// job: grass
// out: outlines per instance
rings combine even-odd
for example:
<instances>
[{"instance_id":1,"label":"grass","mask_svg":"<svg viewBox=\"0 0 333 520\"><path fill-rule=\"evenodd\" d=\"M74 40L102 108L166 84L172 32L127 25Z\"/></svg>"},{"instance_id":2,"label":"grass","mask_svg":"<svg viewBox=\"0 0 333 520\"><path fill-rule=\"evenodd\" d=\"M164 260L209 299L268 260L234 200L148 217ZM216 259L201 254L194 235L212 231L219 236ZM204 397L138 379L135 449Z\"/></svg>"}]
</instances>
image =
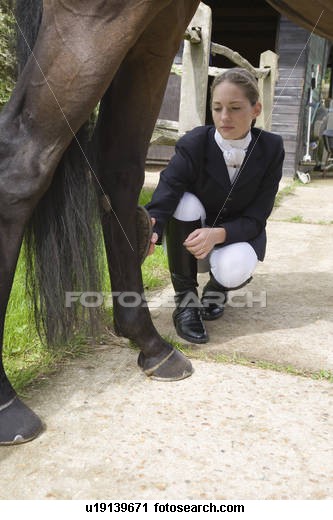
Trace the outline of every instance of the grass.
<instances>
[{"instance_id":1,"label":"grass","mask_svg":"<svg viewBox=\"0 0 333 520\"><path fill-rule=\"evenodd\" d=\"M14 282L7 310L4 339L4 365L9 378L16 391L21 393L24 388L33 381L55 371L61 362L70 357L74 357L86 352L88 347L87 338L77 334L71 343L52 349L45 348L37 332L34 322L30 301L25 292L25 261L21 253L16 272Z\"/></svg>"},{"instance_id":2,"label":"grass","mask_svg":"<svg viewBox=\"0 0 333 520\"><path fill-rule=\"evenodd\" d=\"M322 225L322 226L331 225L333 222L333 221L325 221L321 220L317 221L311 221L313 220L308 221L304 220L303 216L299 215L296 215L286 219L283 219L284 222L299 223L305 224Z\"/></svg>"},{"instance_id":3,"label":"grass","mask_svg":"<svg viewBox=\"0 0 333 520\"><path fill-rule=\"evenodd\" d=\"M304 223L303 217L300 215L296 215L288 219L288 222L297 223Z\"/></svg>"},{"instance_id":4,"label":"grass","mask_svg":"<svg viewBox=\"0 0 333 520\"><path fill-rule=\"evenodd\" d=\"M164 286L168 282L169 278L167 258L162 246L156 246L154 254L146 258L142 267L142 275L145 290L153 290ZM139 203L141 205L147 204L151 199L154 189L143 189L140 194Z\"/></svg>"},{"instance_id":5,"label":"grass","mask_svg":"<svg viewBox=\"0 0 333 520\"><path fill-rule=\"evenodd\" d=\"M201 350L194 350L186 345L181 345L180 348L185 355L194 359L199 359L203 361L212 361L217 363L238 365L277 372L321 381L325 380L333 384L333 372L328 370L323 369L318 371L304 370L298 369L292 366L281 365L263 360L251 360L240 356L236 354L232 356L221 353L207 353ZM179 348L178 343L169 339L170 342Z\"/></svg>"},{"instance_id":6,"label":"grass","mask_svg":"<svg viewBox=\"0 0 333 520\"><path fill-rule=\"evenodd\" d=\"M21 255L19 260L12 291L7 311L5 328L4 345L4 364L10 380L16 389L19 391L41 374L49 371L55 366L56 360L56 355L43 347L32 320L31 311L28 300L25 296L25 282L24 263Z\"/></svg>"},{"instance_id":7,"label":"grass","mask_svg":"<svg viewBox=\"0 0 333 520\"><path fill-rule=\"evenodd\" d=\"M279 190L276 196L274 204L274 207L277 208L280 206L284 198L287 196L293 195L296 188L300 186L304 186L299 180L295 179L284 187L283 189Z\"/></svg>"},{"instance_id":8,"label":"grass","mask_svg":"<svg viewBox=\"0 0 333 520\"><path fill-rule=\"evenodd\" d=\"M281 206L281 204L285 197L294 195L296 188L299 187L307 188L311 184L304 184L297 179L295 179L288 184L282 189L278 191L273 208L277 208ZM308 222L304 220L303 216L299 215L295 215L282 221L286 222L307 224L330 225L333 223L333 221L325 221L321 220L316 222Z\"/></svg>"}]
</instances>

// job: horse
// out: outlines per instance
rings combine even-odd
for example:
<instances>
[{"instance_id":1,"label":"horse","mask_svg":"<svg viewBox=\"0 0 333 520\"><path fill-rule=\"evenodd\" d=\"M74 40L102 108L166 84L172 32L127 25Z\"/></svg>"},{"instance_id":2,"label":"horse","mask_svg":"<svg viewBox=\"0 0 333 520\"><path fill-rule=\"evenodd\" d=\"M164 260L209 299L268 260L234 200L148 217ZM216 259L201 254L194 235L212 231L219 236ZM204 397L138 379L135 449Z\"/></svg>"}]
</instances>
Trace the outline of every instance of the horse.
<instances>
[{"instance_id":1,"label":"horse","mask_svg":"<svg viewBox=\"0 0 333 520\"><path fill-rule=\"evenodd\" d=\"M71 321L70 311L64 318L65 296L56 293L59 284L71 291L74 286L64 284L61 279L70 269L63 241L68 234L68 243L77 239L77 248L71 244L71 257L83 265L82 250L90 260L98 253L90 246L93 234L84 203L90 204L85 186L89 181L88 169L95 182L113 296L114 325L117 333L131 339L140 349L138 364L147 376L164 381L174 381L190 376L193 370L190 360L159 335L153 324L143 297L137 306L123 306L119 297L127 291L140 295L144 293L141 271L140 249L142 245L141 228L149 229L150 219L137 209L138 198L144 179L145 160L151 136L162 101L172 62L182 40L187 26L199 4L199 0L94 0L17 0L18 27L23 39L21 50L25 57L12 96L0 115L0 341L2 351L6 310L23 237L30 225L34 228L29 241L41 255L30 264L39 271L42 296L40 306L48 340L65 336ZM0 368L0 445L8 445L33 440L44 428L42 420L18 397L5 372L1 355ZM95 153L91 160L84 151L79 136L99 102L98 117L91 140ZM82 273L92 270L92 266L80 265ZM52 227L52 219L58 219L58 228ZM79 169L74 159L81 154ZM143 240L150 241L148 231ZM53 245L45 246L48 238Z\"/></svg>"},{"instance_id":2,"label":"horse","mask_svg":"<svg viewBox=\"0 0 333 520\"><path fill-rule=\"evenodd\" d=\"M28 270L40 295L34 304L38 322L44 332L48 344L56 344L67 337L78 322L78 314L65 304L66 295L80 286L91 287L99 277L94 261L99 247L94 225L96 214L91 187L94 183L113 295L114 326L117 333L131 339L140 349L138 365L148 377L163 381L174 381L188 377L194 372L190 361L159 335L153 324L143 296L137 305L124 306L122 296L128 292L140 295L144 294L140 265L150 240L151 223L148 215L136 206L143 182L146 153L162 100L172 63L187 26L198 6L198 0L16 0L19 34L20 74L10 100L0 114L0 446L31 441L45 428L40 418L18 397L5 372L2 357L5 316L21 245L25 234L27 247ZM325 6L325 15L316 26L323 36L331 33L332 11L328 0L318 0L303 8L303 2L267 0L279 10L289 9L294 18L300 10L305 12L298 19L308 27L317 20L317 7ZM99 102L98 118L91 135L91 126L86 124Z\"/></svg>"}]
</instances>

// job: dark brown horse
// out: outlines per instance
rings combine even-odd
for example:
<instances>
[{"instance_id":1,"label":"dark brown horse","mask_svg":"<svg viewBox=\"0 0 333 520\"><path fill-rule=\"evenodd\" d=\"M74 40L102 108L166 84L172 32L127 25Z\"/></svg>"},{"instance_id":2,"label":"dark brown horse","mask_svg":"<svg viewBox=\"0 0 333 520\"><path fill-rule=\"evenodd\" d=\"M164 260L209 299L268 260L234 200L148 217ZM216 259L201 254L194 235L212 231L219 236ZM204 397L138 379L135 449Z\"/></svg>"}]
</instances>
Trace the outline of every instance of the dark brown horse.
<instances>
[{"instance_id":1,"label":"dark brown horse","mask_svg":"<svg viewBox=\"0 0 333 520\"><path fill-rule=\"evenodd\" d=\"M84 279L84 272L92 272L91 258L97 254L92 246L94 233L88 215L90 196L86 189L88 168L96 184L102 213L102 225L113 293L120 295L127 291L143 294L139 248L142 239L137 232L137 199L143 183L146 152L161 103L174 55L177 51L185 30L198 5L198 0L42 0L17 0L23 54L28 58L10 100L0 116L0 351L2 346L6 310L23 236L29 222L33 229L27 241L40 253L31 264L39 273L41 296L39 304L49 343L64 336L73 321L71 311L65 310L65 292L75 290L77 278ZM181 379L192 374L191 363L162 338L155 329L143 300L140 305L125 307L121 305L119 296L114 296L114 319L117 332L133 340L140 348L139 365L148 376L167 381ZM0 354L0 444L12 444L34 439L42 429L42 422L17 396L5 373ZM101 99L99 115L92 142L95 150L94 157L86 155L81 141L74 137ZM71 247L71 261L76 263L80 274L67 279L67 244ZM75 175L78 152L81 152L81 170ZM328 4L331 0L310 2L314 9L320 4ZM272 1L279 8L295 1L286 2ZM313 22L307 13L301 21ZM82 251L87 251L87 260L83 259ZM94 276L89 274L87 288ZM66 151L67 161L61 160Z\"/></svg>"},{"instance_id":2,"label":"dark brown horse","mask_svg":"<svg viewBox=\"0 0 333 520\"><path fill-rule=\"evenodd\" d=\"M162 100L171 65L187 26L197 7L199 0L78 0L44 0L42 19L34 49L21 74L9 103L1 113L0 131L0 339L2 344L5 314L24 231L34 209L50 186L60 160L77 132L101 99L96 135L100 137L93 169L97 173L100 195L104 197L105 213L101 216L113 292L118 293L128 291L143 294L136 222L138 196L143 183L145 158L150 139ZM192 372L191 364L182 354L161 338L153 326L149 312L145 305L123 307L114 297L114 318L118 333L132 339L140 348L139 364L147 375L163 380L176 380L189 376ZM35 437L42 428L41 421L17 396L6 376L1 362L0 367L0 444L8 444L26 441ZM40 1L20 2L27 15L33 13L36 19L39 15ZM50 256L43 270L52 269L57 262L56 258Z\"/></svg>"}]
</instances>

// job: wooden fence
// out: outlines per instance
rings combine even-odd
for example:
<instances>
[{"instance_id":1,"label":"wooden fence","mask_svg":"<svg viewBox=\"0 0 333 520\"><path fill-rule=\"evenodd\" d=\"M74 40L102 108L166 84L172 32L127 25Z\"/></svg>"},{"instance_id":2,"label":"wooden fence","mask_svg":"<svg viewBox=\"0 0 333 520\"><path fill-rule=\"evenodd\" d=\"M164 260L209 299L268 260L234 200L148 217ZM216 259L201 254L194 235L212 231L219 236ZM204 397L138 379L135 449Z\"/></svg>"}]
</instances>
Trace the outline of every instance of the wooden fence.
<instances>
[{"instance_id":1,"label":"wooden fence","mask_svg":"<svg viewBox=\"0 0 333 520\"><path fill-rule=\"evenodd\" d=\"M209 66L210 55L220 54L226 57L234 63L251 71L257 78L263 110L257 121L256 126L267 130L271 130L271 117L273 106L274 90L278 72L278 56L273 52L269 50L261 54L259 68L254 67L238 53L227 47L211 42L212 20L212 15L210 7L201 2L184 36L184 47L182 65L173 65L171 72L181 76L181 86L179 116L179 122L158 119L150 144L167 145L173 146L179 138L194 127L205 124L207 98L208 76L218 76L224 69Z\"/></svg>"}]
</instances>

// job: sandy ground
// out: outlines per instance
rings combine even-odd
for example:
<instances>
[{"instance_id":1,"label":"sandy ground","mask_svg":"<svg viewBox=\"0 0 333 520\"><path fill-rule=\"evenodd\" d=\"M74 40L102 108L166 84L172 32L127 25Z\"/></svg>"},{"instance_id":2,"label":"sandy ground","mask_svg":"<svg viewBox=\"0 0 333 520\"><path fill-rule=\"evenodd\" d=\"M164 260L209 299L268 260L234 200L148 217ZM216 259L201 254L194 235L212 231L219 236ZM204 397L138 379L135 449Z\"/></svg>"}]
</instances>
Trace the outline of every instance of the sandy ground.
<instances>
[{"instance_id":1,"label":"sandy ground","mask_svg":"<svg viewBox=\"0 0 333 520\"><path fill-rule=\"evenodd\" d=\"M195 374L188 379L174 383L162 383L148 380L136 367L137 352L128 348L126 340L115 340L99 347L86 357L69 363L58 373L30 390L26 400L43 419L47 427L45 432L32 443L14 447L2 447L0 451L1 484L0 499L323 499L333 499L333 383L276 371L277 367L288 367L313 373L333 371L333 179L319 179L299 188L273 214L268 226L269 243L266 261L260 265L253 281L243 293L235 293L221 320L208 324L211 342L201 346L187 345L189 354L193 359ZM172 307L155 306L152 313L159 331L178 340L170 321ZM253 366L216 362L222 355L231 359L253 361ZM258 369L257 362L271 363L276 369ZM171 292L168 286L159 297L169 299ZM302 218L305 223L289 222L292 217Z\"/></svg>"}]
</instances>

